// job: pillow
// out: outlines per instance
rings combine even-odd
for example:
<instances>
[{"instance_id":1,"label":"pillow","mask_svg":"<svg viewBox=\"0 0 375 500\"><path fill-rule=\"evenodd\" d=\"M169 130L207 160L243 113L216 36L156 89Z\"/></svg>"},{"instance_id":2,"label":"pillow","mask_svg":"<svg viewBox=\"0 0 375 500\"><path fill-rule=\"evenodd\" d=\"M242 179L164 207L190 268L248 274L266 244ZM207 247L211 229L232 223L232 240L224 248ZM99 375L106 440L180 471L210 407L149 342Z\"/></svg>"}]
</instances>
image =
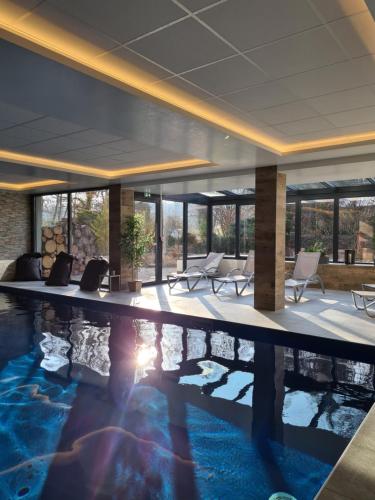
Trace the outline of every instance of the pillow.
<instances>
[{"instance_id":1,"label":"pillow","mask_svg":"<svg viewBox=\"0 0 375 500\"><path fill-rule=\"evenodd\" d=\"M67 286L69 283L72 270L73 256L64 252L60 252L57 256L55 261L51 269L50 275L45 284L48 286Z\"/></svg>"},{"instance_id":2,"label":"pillow","mask_svg":"<svg viewBox=\"0 0 375 500\"><path fill-rule=\"evenodd\" d=\"M90 260L86 266L80 282L80 289L86 291L96 291L100 287L103 277L108 271L109 267L109 263L103 258Z\"/></svg>"},{"instance_id":3,"label":"pillow","mask_svg":"<svg viewBox=\"0 0 375 500\"><path fill-rule=\"evenodd\" d=\"M41 272L41 261L42 255L39 253L27 253L17 258L16 263L15 281L38 281L42 279Z\"/></svg>"}]
</instances>

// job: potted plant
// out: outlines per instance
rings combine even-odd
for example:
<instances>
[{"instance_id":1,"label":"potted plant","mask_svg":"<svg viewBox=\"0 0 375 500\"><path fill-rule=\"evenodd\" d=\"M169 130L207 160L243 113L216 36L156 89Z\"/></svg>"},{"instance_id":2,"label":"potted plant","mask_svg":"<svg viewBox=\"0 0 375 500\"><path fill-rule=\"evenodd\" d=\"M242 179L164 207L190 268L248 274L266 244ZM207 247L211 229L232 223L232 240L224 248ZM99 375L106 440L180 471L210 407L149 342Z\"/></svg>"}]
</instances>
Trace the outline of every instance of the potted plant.
<instances>
[{"instance_id":1,"label":"potted plant","mask_svg":"<svg viewBox=\"0 0 375 500\"><path fill-rule=\"evenodd\" d=\"M329 257L326 253L326 248L325 248L323 243L319 241L317 241L312 245L305 250L307 252L320 252L321 256L320 257L319 264L329 264Z\"/></svg>"},{"instance_id":2,"label":"potted plant","mask_svg":"<svg viewBox=\"0 0 375 500\"><path fill-rule=\"evenodd\" d=\"M145 232L145 220L143 214L135 214L130 216L129 216L124 220L120 236L120 243L122 256L131 270L132 279L128 281L128 287L130 292L140 292L142 285L142 281L137 279L136 279L138 270L142 266L145 255L152 245L153 240L152 235Z\"/></svg>"}]
</instances>

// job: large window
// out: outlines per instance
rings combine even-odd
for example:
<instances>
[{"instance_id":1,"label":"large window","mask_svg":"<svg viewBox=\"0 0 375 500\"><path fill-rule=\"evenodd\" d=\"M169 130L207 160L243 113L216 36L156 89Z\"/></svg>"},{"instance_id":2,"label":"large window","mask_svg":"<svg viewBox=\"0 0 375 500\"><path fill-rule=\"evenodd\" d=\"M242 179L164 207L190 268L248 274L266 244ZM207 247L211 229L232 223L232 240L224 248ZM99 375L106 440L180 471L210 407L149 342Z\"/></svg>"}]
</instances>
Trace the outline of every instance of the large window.
<instances>
[{"instance_id":1,"label":"large window","mask_svg":"<svg viewBox=\"0 0 375 500\"><path fill-rule=\"evenodd\" d=\"M212 250L215 252L223 252L229 256L235 256L235 231L236 225L235 221L236 217L236 206L233 204L224 204L222 205L216 205L212 207Z\"/></svg>"},{"instance_id":2,"label":"large window","mask_svg":"<svg viewBox=\"0 0 375 500\"><path fill-rule=\"evenodd\" d=\"M295 258L295 236L296 216L295 218L296 212L296 203L292 202L286 204L286 217L285 250L285 258Z\"/></svg>"},{"instance_id":3,"label":"large window","mask_svg":"<svg viewBox=\"0 0 375 500\"><path fill-rule=\"evenodd\" d=\"M109 237L109 224L108 193L107 189L97 191L90 191L37 196L35 200L36 216L35 220L36 240L36 249L42 253L42 268L44 277L48 277L50 270L57 255L62 251L72 253L75 258L73 264L72 279L80 279L87 263L93 257L102 256L107 259L109 255L108 245Z\"/></svg>"},{"instance_id":4,"label":"large window","mask_svg":"<svg viewBox=\"0 0 375 500\"><path fill-rule=\"evenodd\" d=\"M332 260L333 256L333 216L334 204L332 199L327 200L314 200L302 201L301 206L301 249L306 251L323 250Z\"/></svg>"},{"instance_id":5,"label":"large window","mask_svg":"<svg viewBox=\"0 0 375 500\"><path fill-rule=\"evenodd\" d=\"M254 233L255 225L255 205L241 205L240 208L240 246L239 250L241 255L247 255L251 250L254 255L255 243Z\"/></svg>"},{"instance_id":6,"label":"large window","mask_svg":"<svg viewBox=\"0 0 375 500\"><path fill-rule=\"evenodd\" d=\"M183 203L174 201L162 200L162 226L163 248L162 277L166 278L167 274L171 272L175 272L180 261L182 267L183 251Z\"/></svg>"},{"instance_id":7,"label":"large window","mask_svg":"<svg viewBox=\"0 0 375 500\"><path fill-rule=\"evenodd\" d=\"M207 253L207 217L208 211L206 205L193 204L189 203L188 205L187 222L187 249L188 257L201 256L205 256Z\"/></svg>"},{"instance_id":8,"label":"large window","mask_svg":"<svg viewBox=\"0 0 375 500\"><path fill-rule=\"evenodd\" d=\"M48 277L54 261L57 254L63 251L68 251L68 197L67 193L48 195L36 197L36 209L38 217L37 224L37 234L36 249L41 252L43 256L42 263L42 271L43 277Z\"/></svg>"},{"instance_id":9,"label":"large window","mask_svg":"<svg viewBox=\"0 0 375 500\"><path fill-rule=\"evenodd\" d=\"M106 190L90 191L71 193L71 252L75 258L73 262L72 279L80 279L87 264L90 259L101 256L108 260L109 258L109 224L108 193L107 189Z\"/></svg>"},{"instance_id":10,"label":"large window","mask_svg":"<svg viewBox=\"0 0 375 500\"><path fill-rule=\"evenodd\" d=\"M375 235L375 197L358 197L356 198L341 198L339 201L339 238L338 257L339 261L344 261L344 249L354 249L356 253L356 261L364 263L374 261Z\"/></svg>"},{"instance_id":11,"label":"large window","mask_svg":"<svg viewBox=\"0 0 375 500\"><path fill-rule=\"evenodd\" d=\"M156 225L156 202L140 201L135 200L135 212L143 215L144 219L144 229L145 233L151 235L153 238L154 243L151 249L146 254L143 261L143 266L139 269L138 278L145 282L156 281L156 231L155 233Z\"/></svg>"}]
</instances>

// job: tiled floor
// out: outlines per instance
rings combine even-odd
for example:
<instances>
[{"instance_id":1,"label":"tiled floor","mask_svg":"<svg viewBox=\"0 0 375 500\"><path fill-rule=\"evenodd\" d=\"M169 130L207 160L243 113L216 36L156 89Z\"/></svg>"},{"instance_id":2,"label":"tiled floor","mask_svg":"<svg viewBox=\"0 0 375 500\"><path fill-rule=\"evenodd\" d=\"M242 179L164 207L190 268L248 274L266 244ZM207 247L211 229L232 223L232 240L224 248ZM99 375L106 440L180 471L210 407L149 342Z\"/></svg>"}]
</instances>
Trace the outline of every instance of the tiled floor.
<instances>
[{"instance_id":1,"label":"tiled floor","mask_svg":"<svg viewBox=\"0 0 375 500\"><path fill-rule=\"evenodd\" d=\"M151 286L144 287L141 294L122 292L99 292L89 293L80 291L78 285L70 285L66 287L46 287L42 282L16 283L8 283L2 282L1 285L61 295L66 295L135 306L153 310L171 311L177 313L209 318L214 318L257 326L268 327L281 331L290 331L298 333L375 345L375 319L370 319L363 312L357 311L353 306L350 292L328 291L324 296L319 290L309 289L300 303L296 304L288 299L285 309L277 312L256 311L253 307L253 287L243 297L237 297L230 286L221 294L215 296L207 286L189 293L183 285L178 285L170 292L167 285Z\"/></svg>"}]
</instances>

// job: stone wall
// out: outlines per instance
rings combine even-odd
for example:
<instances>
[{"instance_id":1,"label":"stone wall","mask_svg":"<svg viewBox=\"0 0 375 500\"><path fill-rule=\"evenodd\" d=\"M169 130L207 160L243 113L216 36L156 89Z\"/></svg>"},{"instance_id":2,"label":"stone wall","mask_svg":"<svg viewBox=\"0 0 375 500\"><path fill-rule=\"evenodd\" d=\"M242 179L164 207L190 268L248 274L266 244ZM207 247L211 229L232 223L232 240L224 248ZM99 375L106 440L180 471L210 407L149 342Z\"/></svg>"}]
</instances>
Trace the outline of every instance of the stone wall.
<instances>
[{"instance_id":1,"label":"stone wall","mask_svg":"<svg viewBox=\"0 0 375 500\"><path fill-rule=\"evenodd\" d=\"M17 192L7 191L0 191L0 261L10 260L14 260L20 255L31 250L31 224L32 212L31 208L32 204L31 196Z\"/></svg>"}]
</instances>

